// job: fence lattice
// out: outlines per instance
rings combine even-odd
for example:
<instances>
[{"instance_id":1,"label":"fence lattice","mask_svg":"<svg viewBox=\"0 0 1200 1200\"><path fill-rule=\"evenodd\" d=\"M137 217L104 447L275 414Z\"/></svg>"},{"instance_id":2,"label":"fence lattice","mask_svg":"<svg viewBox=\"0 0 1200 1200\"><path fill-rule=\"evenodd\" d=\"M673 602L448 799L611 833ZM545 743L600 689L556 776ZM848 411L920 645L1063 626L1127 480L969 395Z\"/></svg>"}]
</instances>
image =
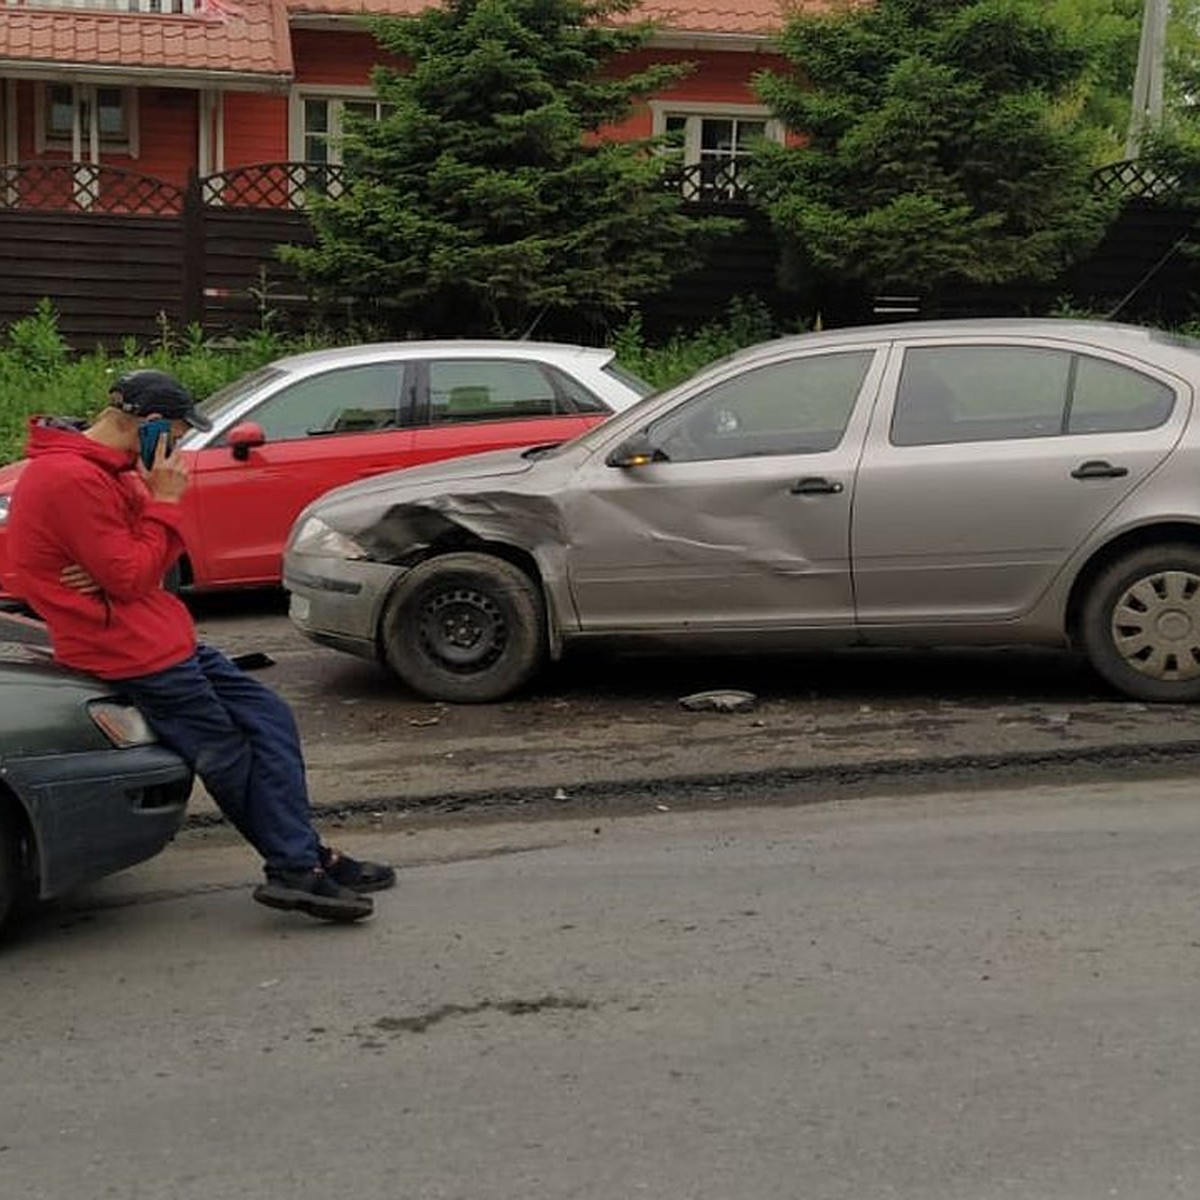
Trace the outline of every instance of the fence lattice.
<instances>
[{"instance_id":1,"label":"fence lattice","mask_svg":"<svg viewBox=\"0 0 1200 1200\"><path fill-rule=\"evenodd\" d=\"M177 216L183 212L184 189L159 178L109 166L75 162L33 162L0 165L0 208L15 208L32 211L164 216Z\"/></svg>"},{"instance_id":2,"label":"fence lattice","mask_svg":"<svg viewBox=\"0 0 1200 1200\"><path fill-rule=\"evenodd\" d=\"M207 206L260 209L303 209L308 197L315 195L337 197L344 189L344 170L338 165L301 162L284 162L248 165L203 177L200 181L202 203Z\"/></svg>"}]
</instances>

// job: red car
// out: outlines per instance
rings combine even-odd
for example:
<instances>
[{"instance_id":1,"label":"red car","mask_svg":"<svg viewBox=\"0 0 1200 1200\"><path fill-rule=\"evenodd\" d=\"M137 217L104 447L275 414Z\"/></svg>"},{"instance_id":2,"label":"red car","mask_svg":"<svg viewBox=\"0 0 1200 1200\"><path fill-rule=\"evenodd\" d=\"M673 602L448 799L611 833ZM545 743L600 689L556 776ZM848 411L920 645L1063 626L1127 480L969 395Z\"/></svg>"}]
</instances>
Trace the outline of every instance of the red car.
<instances>
[{"instance_id":1,"label":"red car","mask_svg":"<svg viewBox=\"0 0 1200 1200\"><path fill-rule=\"evenodd\" d=\"M191 453L191 485L182 502L186 553L180 564L179 585L203 590L273 585L280 581L282 548L294 519L305 505L332 487L400 468L478 452L564 441L633 404L652 389L617 364L611 350L547 343L492 341L451 341L375 344L308 353L279 360L222 389L198 406L214 422L211 432L192 432L181 445ZM24 463L0 467L0 582L7 590L5 532L12 493Z\"/></svg>"}]
</instances>

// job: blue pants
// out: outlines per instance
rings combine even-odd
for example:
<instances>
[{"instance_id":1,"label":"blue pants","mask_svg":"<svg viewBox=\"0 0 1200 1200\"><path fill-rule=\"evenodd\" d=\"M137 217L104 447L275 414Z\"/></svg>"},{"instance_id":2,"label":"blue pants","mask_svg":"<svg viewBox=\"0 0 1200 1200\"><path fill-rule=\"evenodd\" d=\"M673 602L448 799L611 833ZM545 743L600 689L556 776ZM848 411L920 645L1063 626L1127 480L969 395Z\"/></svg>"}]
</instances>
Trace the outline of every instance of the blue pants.
<instances>
[{"instance_id":1,"label":"blue pants","mask_svg":"<svg viewBox=\"0 0 1200 1200\"><path fill-rule=\"evenodd\" d=\"M189 762L226 818L262 856L267 870L300 870L318 866L320 843L312 823L299 735L291 709L285 701L212 648L200 644L193 658L158 673L119 681L119 686L136 704L160 740Z\"/></svg>"}]
</instances>

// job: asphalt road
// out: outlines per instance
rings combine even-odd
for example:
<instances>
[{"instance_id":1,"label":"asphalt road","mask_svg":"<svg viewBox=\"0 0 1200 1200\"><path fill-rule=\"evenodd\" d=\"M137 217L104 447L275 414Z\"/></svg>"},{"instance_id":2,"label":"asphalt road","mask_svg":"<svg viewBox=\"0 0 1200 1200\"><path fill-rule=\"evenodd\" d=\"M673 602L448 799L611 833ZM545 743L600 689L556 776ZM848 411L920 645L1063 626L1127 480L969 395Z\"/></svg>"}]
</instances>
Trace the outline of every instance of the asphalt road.
<instances>
[{"instance_id":1,"label":"asphalt road","mask_svg":"<svg viewBox=\"0 0 1200 1200\"><path fill-rule=\"evenodd\" d=\"M347 837L402 864L401 883L364 927L332 928L253 905L248 854L222 834L195 830L160 858L41 916L0 958L0 1195L32 1200L236 1200L364 1195L423 1200L877 1200L1077 1200L1191 1197L1200 1192L1200 1015L1200 807L1189 781L871 797L843 803L774 807L413 830L397 815Z\"/></svg>"}]
</instances>

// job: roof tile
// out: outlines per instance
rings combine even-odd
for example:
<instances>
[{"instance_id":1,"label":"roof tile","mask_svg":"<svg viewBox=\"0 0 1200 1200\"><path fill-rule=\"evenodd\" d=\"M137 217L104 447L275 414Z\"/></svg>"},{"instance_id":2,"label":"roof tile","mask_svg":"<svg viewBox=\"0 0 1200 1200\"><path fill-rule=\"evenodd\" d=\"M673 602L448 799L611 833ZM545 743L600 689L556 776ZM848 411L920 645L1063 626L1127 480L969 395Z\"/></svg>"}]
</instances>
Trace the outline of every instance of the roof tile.
<instances>
[{"instance_id":1,"label":"roof tile","mask_svg":"<svg viewBox=\"0 0 1200 1200\"><path fill-rule=\"evenodd\" d=\"M797 6L794 0L643 0L630 19L653 19L674 32L711 33L764 36L778 30L784 22L784 9ZM409 16L416 15L430 7L430 0L283 0L290 14L333 14L344 15L363 14ZM812 7L825 7L821 0L815 0ZM798 0L799 6L806 6L806 0Z\"/></svg>"},{"instance_id":2,"label":"roof tile","mask_svg":"<svg viewBox=\"0 0 1200 1200\"><path fill-rule=\"evenodd\" d=\"M430 6L430 0L198 0L202 11L190 16L6 7L0 26L0 64L11 62L146 68L174 71L200 70L280 77L292 72L291 46L286 24L288 15L417 15ZM643 0L630 19L652 18L674 33L768 36L782 25L785 11L798 5L824 8L829 0Z\"/></svg>"},{"instance_id":3,"label":"roof tile","mask_svg":"<svg viewBox=\"0 0 1200 1200\"><path fill-rule=\"evenodd\" d=\"M290 43L278 0L205 0L202 11L193 16L174 16L19 8L7 8L0 23L0 64L10 61L150 68L173 71L204 70L276 77L290 75L292 68Z\"/></svg>"}]
</instances>

